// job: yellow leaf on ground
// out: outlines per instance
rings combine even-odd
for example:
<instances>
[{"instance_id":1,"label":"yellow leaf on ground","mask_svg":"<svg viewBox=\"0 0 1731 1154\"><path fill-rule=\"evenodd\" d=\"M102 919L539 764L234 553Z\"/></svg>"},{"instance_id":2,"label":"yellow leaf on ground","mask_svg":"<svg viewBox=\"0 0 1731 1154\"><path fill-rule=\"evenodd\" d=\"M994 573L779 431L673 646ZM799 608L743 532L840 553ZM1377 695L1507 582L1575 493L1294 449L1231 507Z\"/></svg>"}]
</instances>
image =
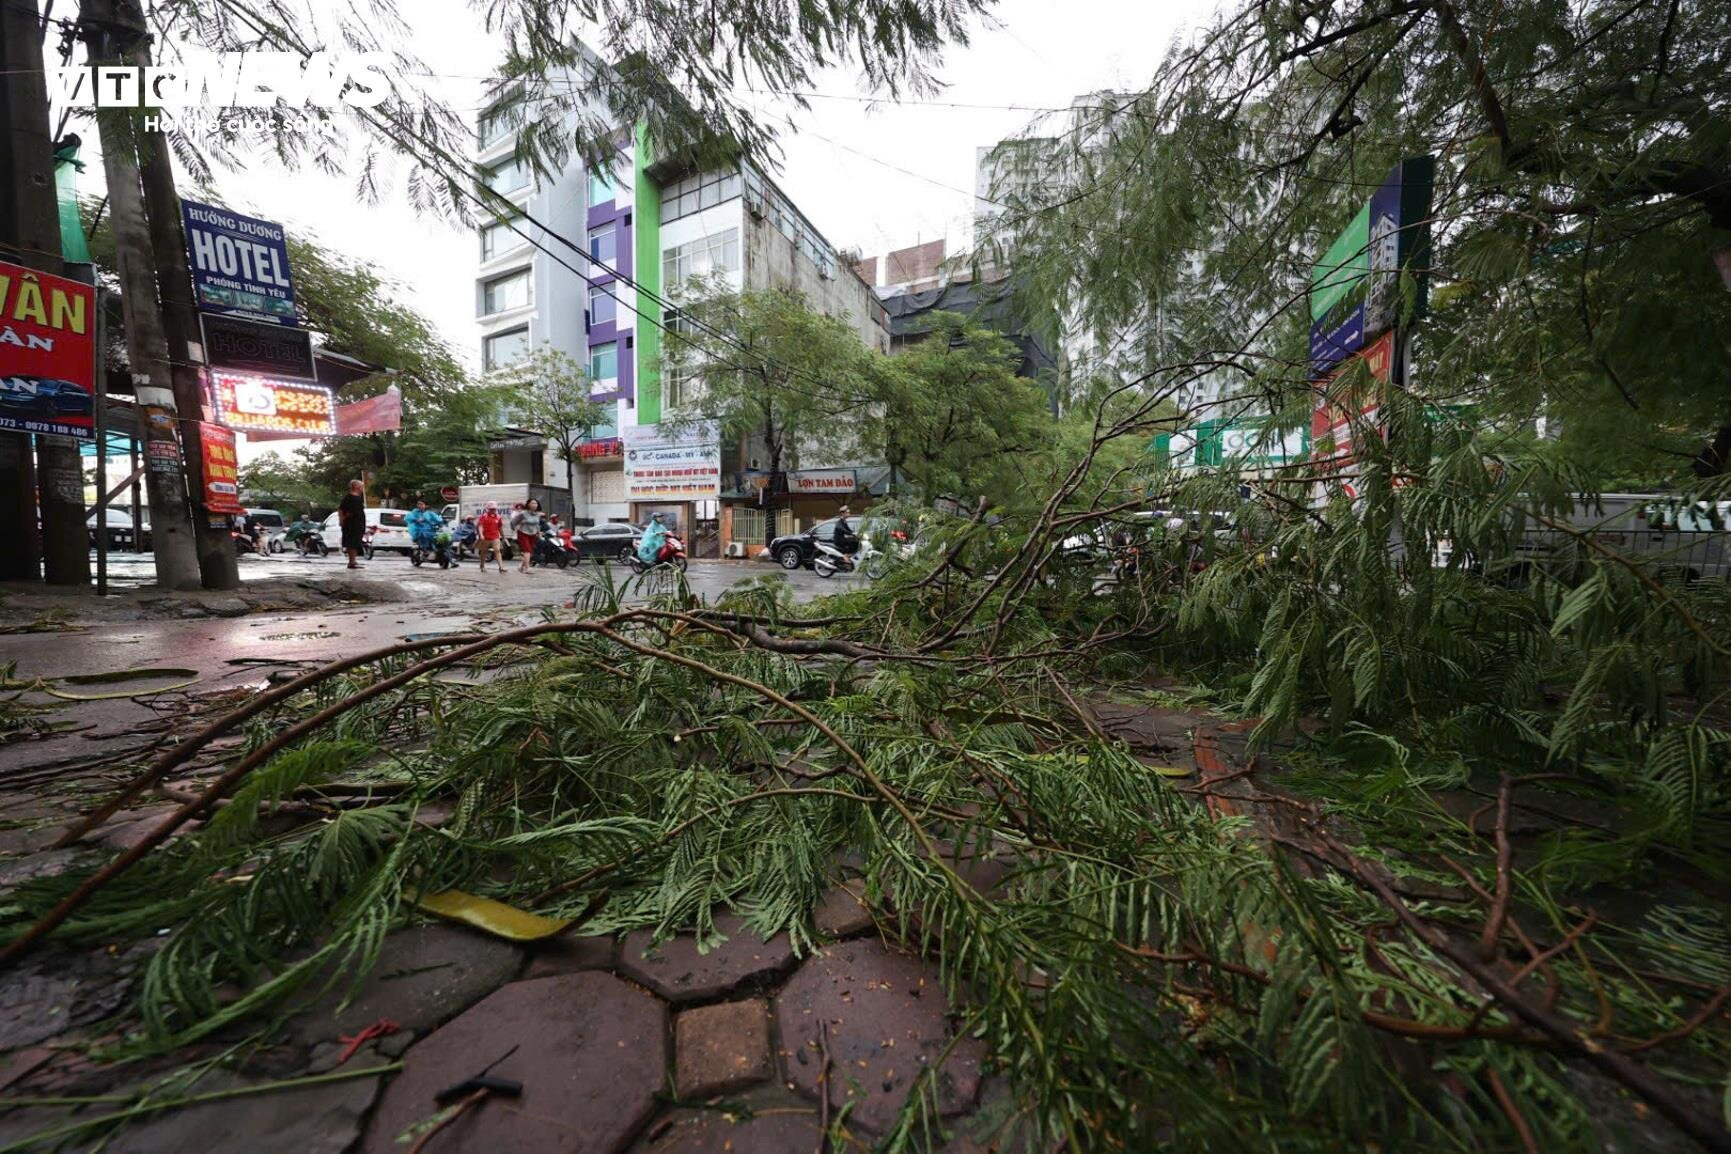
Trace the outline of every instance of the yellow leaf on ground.
<instances>
[{"instance_id":1,"label":"yellow leaf on ground","mask_svg":"<svg viewBox=\"0 0 1731 1154\"><path fill-rule=\"evenodd\" d=\"M421 896L416 905L441 917L469 925L500 937L516 941L531 941L543 939L560 933L572 924L573 919L556 919L534 914L503 903L454 890Z\"/></svg>"},{"instance_id":2,"label":"yellow leaf on ground","mask_svg":"<svg viewBox=\"0 0 1731 1154\"><path fill-rule=\"evenodd\" d=\"M1147 767L1162 777L1175 778L1191 776L1196 771L1192 768L1182 767L1153 765Z\"/></svg>"}]
</instances>

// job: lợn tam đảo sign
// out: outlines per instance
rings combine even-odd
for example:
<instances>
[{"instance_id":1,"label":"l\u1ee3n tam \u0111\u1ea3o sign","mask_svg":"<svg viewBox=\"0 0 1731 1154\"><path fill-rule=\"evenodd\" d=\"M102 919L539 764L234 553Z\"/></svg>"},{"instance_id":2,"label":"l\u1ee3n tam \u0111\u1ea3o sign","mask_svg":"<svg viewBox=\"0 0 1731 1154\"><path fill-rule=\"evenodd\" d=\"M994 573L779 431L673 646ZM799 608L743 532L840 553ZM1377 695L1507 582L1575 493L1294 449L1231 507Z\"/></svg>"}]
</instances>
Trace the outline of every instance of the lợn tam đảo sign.
<instances>
[{"instance_id":1,"label":"l\u1ee3n tam \u0111\u1ea3o sign","mask_svg":"<svg viewBox=\"0 0 1731 1154\"><path fill-rule=\"evenodd\" d=\"M626 499L630 501L661 500L700 500L717 498L720 491L720 442L717 430L712 426L698 426L676 432L656 425L628 427L622 431Z\"/></svg>"},{"instance_id":2,"label":"l\u1ee3n tam \u0111\u1ea3o sign","mask_svg":"<svg viewBox=\"0 0 1731 1154\"><path fill-rule=\"evenodd\" d=\"M281 225L195 202L181 202L195 299L200 311L246 317L294 327L297 318L285 236Z\"/></svg>"},{"instance_id":3,"label":"l\u1ee3n tam \u0111\u1ea3o sign","mask_svg":"<svg viewBox=\"0 0 1731 1154\"><path fill-rule=\"evenodd\" d=\"M218 422L231 429L292 434L308 437L330 436L336 433L334 398L330 390L322 386L244 374L213 372L210 379L213 409Z\"/></svg>"},{"instance_id":4,"label":"l\u1ee3n tam \u0111\u1ea3o sign","mask_svg":"<svg viewBox=\"0 0 1731 1154\"><path fill-rule=\"evenodd\" d=\"M89 439L94 434L95 306L92 286L0 261L0 429Z\"/></svg>"},{"instance_id":5,"label":"l\u1ee3n tam \u0111\u1ea3o sign","mask_svg":"<svg viewBox=\"0 0 1731 1154\"><path fill-rule=\"evenodd\" d=\"M852 494L858 485L855 471L851 469L795 470L787 474L787 488L790 493L801 494Z\"/></svg>"}]
</instances>

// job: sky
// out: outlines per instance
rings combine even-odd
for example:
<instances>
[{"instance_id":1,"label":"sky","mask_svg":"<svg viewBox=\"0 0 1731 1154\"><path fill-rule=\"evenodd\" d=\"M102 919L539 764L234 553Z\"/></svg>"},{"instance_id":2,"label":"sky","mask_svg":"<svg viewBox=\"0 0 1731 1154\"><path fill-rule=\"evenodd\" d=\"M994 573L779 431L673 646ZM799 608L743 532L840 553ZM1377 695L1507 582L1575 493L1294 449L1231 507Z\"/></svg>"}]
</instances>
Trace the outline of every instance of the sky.
<instances>
[{"instance_id":1,"label":"sky","mask_svg":"<svg viewBox=\"0 0 1731 1154\"><path fill-rule=\"evenodd\" d=\"M949 50L937 72L945 90L921 101L893 105L862 90L855 75L837 71L819 77L804 112L765 93L760 111L793 119L782 131L784 157L773 177L834 245L870 256L942 236L954 251L970 239L976 149L1023 132L1043 109L1067 107L1074 97L1104 89L1133 90L1145 85L1166 46L1187 26L1206 20L1215 0L1001 0L988 19L976 26L969 45ZM216 175L214 193L234 210L283 223L292 235L310 236L354 259L372 264L393 284L400 299L423 312L472 368L479 362L473 275L478 256L474 233L451 223L415 215L398 173L390 173L377 203L362 200L353 177L308 169L292 172L262 161ZM452 107L471 115L480 103L484 78L503 55L501 43L487 33L472 0L417 0L400 8L410 28L409 50L428 65L423 79ZM89 155L83 191L101 189L101 162ZM181 195L196 199L198 192L183 175ZM81 133L93 149L94 128L85 124Z\"/></svg>"}]
</instances>

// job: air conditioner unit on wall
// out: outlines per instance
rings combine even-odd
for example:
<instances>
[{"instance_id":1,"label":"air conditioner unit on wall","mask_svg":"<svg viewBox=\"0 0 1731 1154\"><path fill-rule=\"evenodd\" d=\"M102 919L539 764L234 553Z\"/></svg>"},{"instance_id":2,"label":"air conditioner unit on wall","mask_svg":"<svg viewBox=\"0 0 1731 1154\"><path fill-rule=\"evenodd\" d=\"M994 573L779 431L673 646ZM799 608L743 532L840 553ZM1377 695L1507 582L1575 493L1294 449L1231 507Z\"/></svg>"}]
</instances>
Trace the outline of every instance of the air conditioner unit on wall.
<instances>
[{"instance_id":1,"label":"air conditioner unit on wall","mask_svg":"<svg viewBox=\"0 0 1731 1154\"><path fill-rule=\"evenodd\" d=\"M726 552L726 556L733 558L743 558L745 554L746 545L742 542L735 541L728 544Z\"/></svg>"}]
</instances>

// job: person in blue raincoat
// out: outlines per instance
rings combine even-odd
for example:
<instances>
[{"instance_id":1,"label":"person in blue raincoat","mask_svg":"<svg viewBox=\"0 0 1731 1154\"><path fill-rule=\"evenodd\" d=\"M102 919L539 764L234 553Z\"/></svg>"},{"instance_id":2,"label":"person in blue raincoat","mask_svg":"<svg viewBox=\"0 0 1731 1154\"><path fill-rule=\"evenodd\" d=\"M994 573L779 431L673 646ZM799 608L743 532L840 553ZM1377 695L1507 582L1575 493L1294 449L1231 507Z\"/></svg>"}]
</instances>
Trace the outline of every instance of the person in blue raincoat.
<instances>
[{"instance_id":1,"label":"person in blue raincoat","mask_svg":"<svg viewBox=\"0 0 1731 1154\"><path fill-rule=\"evenodd\" d=\"M667 531L662 522L662 514L656 513L651 516L649 523L645 528L637 549L637 555L644 564L651 565L658 563L660 552L666 541Z\"/></svg>"},{"instance_id":2,"label":"person in blue raincoat","mask_svg":"<svg viewBox=\"0 0 1731 1154\"><path fill-rule=\"evenodd\" d=\"M404 521L414 547L429 553L434 549L436 532L445 526L441 515L428 509L426 501L423 499L416 502L416 508L405 516Z\"/></svg>"}]
</instances>

